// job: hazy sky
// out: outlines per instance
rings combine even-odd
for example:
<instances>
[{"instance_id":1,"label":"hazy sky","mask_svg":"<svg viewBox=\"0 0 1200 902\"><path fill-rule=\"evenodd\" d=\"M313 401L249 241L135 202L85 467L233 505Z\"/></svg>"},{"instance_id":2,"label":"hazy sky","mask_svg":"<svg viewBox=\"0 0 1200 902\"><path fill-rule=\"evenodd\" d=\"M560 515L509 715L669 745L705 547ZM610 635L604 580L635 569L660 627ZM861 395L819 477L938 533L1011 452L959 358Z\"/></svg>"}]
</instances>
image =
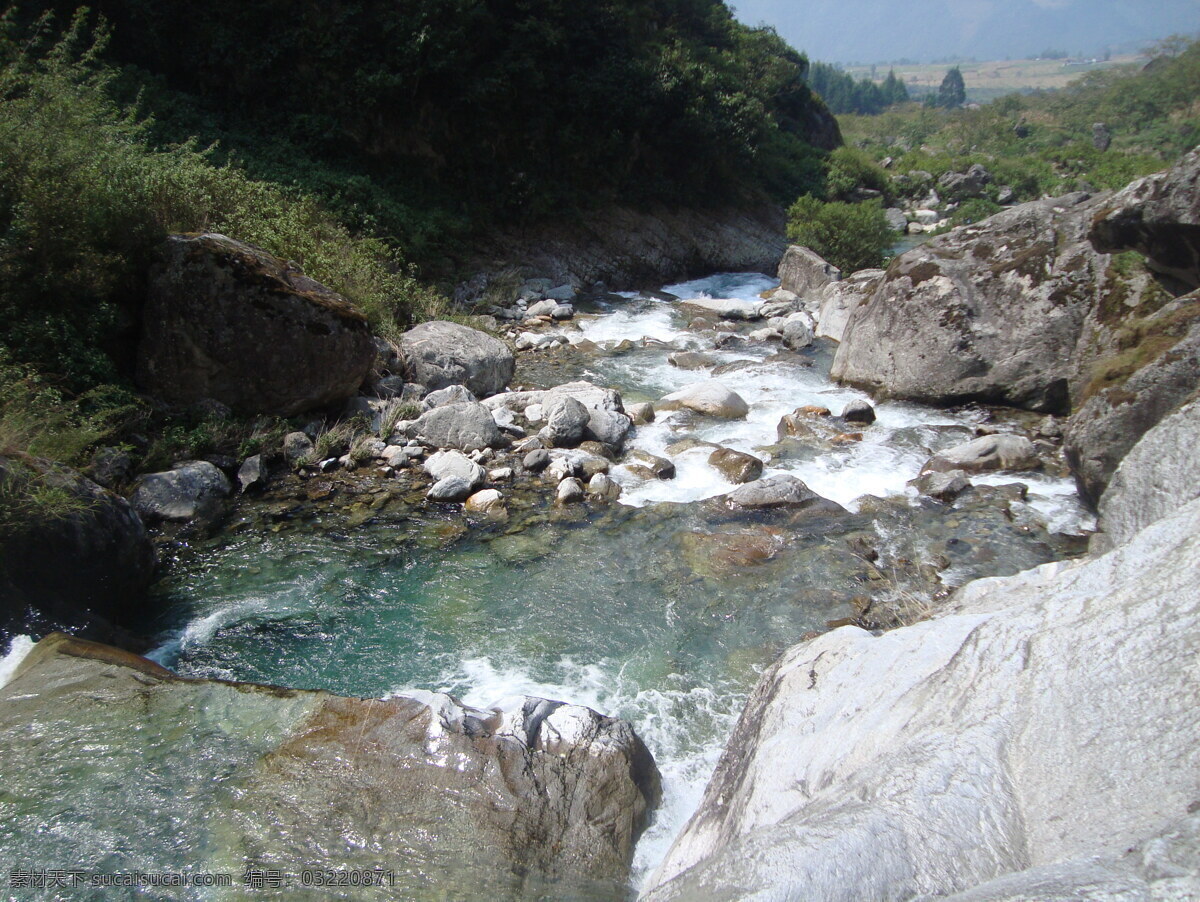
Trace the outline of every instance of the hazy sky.
<instances>
[{"instance_id":1,"label":"hazy sky","mask_svg":"<svg viewBox=\"0 0 1200 902\"><path fill-rule=\"evenodd\" d=\"M1172 34L1200 32L1200 0L730 0L740 20L752 25L770 24L796 48L807 52L811 59L829 62L883 62L903 58L925 61L953 56L993 59L1028 56L1050 49L1094 55L1107 46L1141 45Z\"/></svg>"}]
</instances>

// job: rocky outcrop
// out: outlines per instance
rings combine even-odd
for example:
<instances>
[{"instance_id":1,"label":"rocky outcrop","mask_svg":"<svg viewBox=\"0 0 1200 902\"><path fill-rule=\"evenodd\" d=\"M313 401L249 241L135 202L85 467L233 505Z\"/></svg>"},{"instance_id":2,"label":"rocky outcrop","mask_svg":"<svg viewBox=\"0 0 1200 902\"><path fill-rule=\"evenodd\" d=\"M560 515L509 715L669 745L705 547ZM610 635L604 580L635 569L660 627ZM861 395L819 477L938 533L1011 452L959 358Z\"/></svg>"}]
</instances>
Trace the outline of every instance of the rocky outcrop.
<instances>
[{"instance_id":1,"label":"rocky outcrop","mask_svg":"<svg viewBox=\"0 0 1200 902\"><path fill-rule=\"evenodd\" d=\"M1132 249L1145 255L1149 267L1186 290L1200 288L1200 148L1196 148L1169 170L1136 181L1115 195L1095 215L1089 235L1098 251L1109 253Z\"/></svg>"},{"instance_id":2,"label":"rocky outcrop","mask_svg":"<svg viewBox=\"0 0 1200 902\"><path fill-rule=\"evenodd\" d=\"M1100 501L1099 508L1101 533L1093 537L1093 547L1111 548L1125 543L1144 528L1200 495L1200 458L1195 443L1200 435L1200 400L1195 400L1163 419L1143 436L1121 462Z\"/></svg>"},{"instance_id":3,"label":"rocky outcrop","mask_svg":"<svg viewBox=\"0 0 1200 902\"><path fill-rule=\"evenodd\" d=\"M793 245L788 247L778 266L777 275L781 282L781 289L792 292L802 298L811 293L819 291L829 285L838 281L842 276L841 271L826 261L807 247Z\"/></svg>"},{"instance_id":4,"label":"rocky outcrop","mask_svg":"<svg viewBox=\"0 0 1200 902\"><path fill-rule=\"evenodd\" d=\"M477 397L482 398L502 392L512 378L515 367L515 357L504 343L481 331L456 323L445 321L434 321L421 324L400 336L399 350L404 359L408 379L423 386L428 390L436 390L455 385L463 385Z\"/></svg>"},{"instance_id":5,"label":"rocky outcrop","mask_svg":"<svg viewBox=\"0 0 1200 902\"><path fill-rule=\"evenodd\" d=\"M884 395L934 403L991 402L1060 413L1069 409L1070 360L1103 274L1105 264L1086 239L1096 201L1082 194L1016 206L976 225L962 227L907 252L892 262L876 292L851 313L831 370L835 379Z\"/></svg>"},{"instance_id":6,"label":"rocky outcrop","mask_svg":"<svg viewBox=\"0 0 1200 902\"><path fill-rule=\"evenodd\" d=\"M156 556L143 524L127 501L70 470L35 458L19 464L0 457L0 489L10 498L21 490L17 484L32 478L74 500L73 509L54 515L32 510L18 527L0 534L0 633L10 635L28 630L38 634L57 628L71 628L102 639L126 641L124 630L149 633L151 617L144 607L146 592L154 576Z\"/></svg>"},{"instance_id":7,"label":"rocky outcrop","mask_svg":"<svg viewBox=\"0 0 1200 902\"><path fill-rule=\"evenodd\" d=\"M454 896L470 885L470 895L501 899L553 896L551 880L620 895L635 842L659 796L659 775L647 749L628 724L581 707L531 697L515 697L487 710L468 707L446 695L424 691L386 699L343 698L323 692L180 678L146 659L54 634L35 646L0 693L0 740L14 747L28 745L30 725L38 723L37 756L4 756L0 779L24 804L9 825L16 831L32 830L66 806L73 810L71 843L88 830L103 830L102 849L129 849L124 861L138 864L147 836L160 836L193 862L237 861L264 868L395 869L395 886L356 888L355 898L421 898ZM104 776L133 766L138 779L115 781ZM76 806L80 785L87 787L87 808Z\"/></svg>"},{"instance_id":8,"label":"rocky outcrop","mask_svg":"<svg viewBox=\"0 0 1200 902\"><path fill-rule=\"evenodd\" d=\"M213 398L238 412L289 415L342 402L356 392L371 368L377 352L365 317L344 298L303 274L296 266L253 246L216 234L170 236L150 276L138 358L138 380L150 393L172 402L191 403Z\"/></svg>"},{"instance_id":9,"label":"rocky outcrop","mask_svg":"<svg viewBox=\"0 0 1200 902\"><path fill-rule=\"evenodd\" d=\"M978 580L958 592L944 616L877 636L846 626L788 651L759 681L697 812L645 888L647 902L706 898L902 899L925 896L975 900L1095 898L1191 898L1200 894L1200 865L1195 850L1200 711L1190 701L1200 690L1200 593L1194 575L1200 565L1200 500L1194 500L1105 556L1083 562L1048 564L1012 577Z\"/></svg>"},{"instance_id":10,"label":"rocky outcrop","mask_svg":"<svg viewBox=\"0 0 1200 902\"><path fill-rule=\"evenodd\" d=\"M620 207L594 211L586 215L491 237L484 251L466 265L477 275L454 290L455 299L468 304L503 290L517 261L526 276L546 277L553 285L567 284L586 289L601 281L610 290L653 288L676 281L722 271L758 271L773 274L784 249L785 212L771 204L757 207L700 210L660 208L640 211Z\"/></svg>"}]
</instances>

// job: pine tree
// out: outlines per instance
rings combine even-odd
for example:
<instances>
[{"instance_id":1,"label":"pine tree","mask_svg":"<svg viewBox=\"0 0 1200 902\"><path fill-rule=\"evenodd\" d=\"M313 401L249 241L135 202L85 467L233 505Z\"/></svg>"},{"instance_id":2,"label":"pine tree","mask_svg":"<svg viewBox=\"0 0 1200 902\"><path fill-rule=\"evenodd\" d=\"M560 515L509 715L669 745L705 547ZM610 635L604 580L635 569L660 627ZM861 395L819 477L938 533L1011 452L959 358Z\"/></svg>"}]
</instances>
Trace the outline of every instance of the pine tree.
<instances>
[{"instance_id":1,"label":"pine tree","mask_svg":"<svg viewBox=\"0 0 1200 902\"><path fill-rule=\"evenodd\" d=\"M949 109L959 108L965 103L966 97L964 80L960 69L956 66L947 71L939 89L937 105Z\"/></svg>"}]
</instances>

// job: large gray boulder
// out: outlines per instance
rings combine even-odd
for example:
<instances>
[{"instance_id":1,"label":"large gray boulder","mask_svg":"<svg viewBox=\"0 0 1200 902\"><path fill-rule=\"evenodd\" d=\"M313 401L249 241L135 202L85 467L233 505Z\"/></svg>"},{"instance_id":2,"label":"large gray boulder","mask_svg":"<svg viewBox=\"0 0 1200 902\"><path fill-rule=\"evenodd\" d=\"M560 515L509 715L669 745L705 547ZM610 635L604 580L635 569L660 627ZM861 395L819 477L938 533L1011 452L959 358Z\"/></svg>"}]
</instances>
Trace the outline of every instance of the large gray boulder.
<instances>
[{"instance_id":1,"label":"large gray boulder","mask_svg":"<svg viewBox=\"0 0 1200 902\"><path fill-rule=\"evenodd\" d=\"M868 269L856 272L838 282L832 282L822 290L817 319L816 337L842 341L846 326L855 309L871 296L883 280L884 270Z\"/></svg>"},{"instance_id":2,"label":"large gray boulder","mask_svg":"<svg viewBox=\"0 0 1200 902\"><path fill-rule=\"evenodd\" d=\"M66 468L44 460L28 459L19 463L0 457L0 489L9 504L30 488L31 479L74 500L73 509L55 513L33 506L21 519L19 527L0 531L0 634L44 633L48 627L81 629L89 636L115 638L115 626L148 632L152 618L145 605L146 592L154 576L157 556L141 519L126 500Z\"/></svg>"},{"instance_id":3,"label":"large gray boulder","mask_svg":"<svg viewBox=\"0 0 1200 902\"><path fill-rule=\"evenodd\" d=\"M578 446L584 439L591 411L572 396L563 394L553 397L545 406L546 424L537 434L548 446L566 448Z\"/></svg>"},{"instance_id":4,"label":"large gray boulder","mask_svg":"<svg viewBox=\"0 0 1200 902\"><path fill-rule=\"evenodd\" d=\"M411 426L410 433L423 442L434 447L471 451L500 446L504 440L490 410L478 402L457 402L434 408L422 414Z\"/></svg>"},{"instance_id":5,"label":"large gray boulder","mask_svg":"<svg viewBox=\"0 0 1200 902\"><path fill-rule=\"evenodd\" d=\"M476 396L482 398L501 392L512 378L515 367L515 357L504 343L478 330L454 322L434 321L418 325L400 336L399 346L407 367L408 378L430 390L435 390L458 384L465 386Z\"/></svg>"},{"instance_id":6,"label":"large gray boulder","mask_svg":"<svg viewBox=\"0 0 1200 902\"><path fill-rule=\"evenodd\" d=\"M1083 194L1019 205L975 225L962 227L913 249L893 261L875 292L851 313L832 367L833 378L877 394L939 404L982 401L1064 413L1070 402L1071 358L1107 263L1087 242L1087 231L1097 203Z\"/></svg>"},{"instance_id":7,"label":"large gray boulder","mask_svg":"<svg viewBox=\"0 0 1200 902\"><path fill-rule=\"evenodd\" d=\"M779 265L777 274L783 290L790 291L803 298L808 294L818 291L841 278L841 271L826 261L813 251L806 247L793 245L788 247Z\"/></svg>"},{"instance_id":8,"label":"large gray boulder","mask_svg":"<svg viewBox=\"0 0 1200 902\"><path fill-rule=\"evenodd\" d=\"M365 317L344 298L303 274L296 266L255 247L218 234L171 235L149 277L137 366L138 381L152 394L173 402L190 403L212 398L242 413L264 413L288 416L341 402L355 393L368 374L377 354Z\"/></svg>"},{"instance_id":9,"label":"large gray boulder","mask_svg":"<svg viewBox=\"0 0 1200 902\"><path fill-rule=\"evenodd\" d=\"M1144 435L1122 460L1100 500L1099 509L1101 534L1093 538L1094 548L1098 538L1106 548L1122 545L1147 526L1183 505L1200 496L1200 455L1197 451L1197 441L1200 437L1200 400L1195 400L1164 418Z\"/></svg>"},{"instance_id":10,"label":"large gray boulder","mask_svg":"<svg viewBox=\"0 0 1200 902\"><path fill-rule=\"evenodd\" d=\"M1095 215L1090 234L1091 240L1098 250L1109 253L1132 249L1145 255L1149 266L1185 290L1200 288L1200 147L1188 154L1169 170L1136 181L1112 197Z\"/></svg>"},{"instance_id":11,"label":"large gray boulder","mask_svg":"<svg viewBox=\"0 0 1200 902\"><path fill-rule=\"evenodd\" d=\"M845 513L844 508L834 502L817 495L801 479L784 474L758 479L720 497L731 507L746 509L766 509L775 508L808 509L833 513Z\"/></svg>"},{"instance_id":12,"label":"large gray boulder","mask_svg":"<svg viewBox=\"0 0 1200 902\"><path fill-rule=\"evenodd\" d=\"M742 397L716 380L707 380L693 384L663 397L656 408L662 410L672 410L685 409L707 416L726 419L742 419L749 413L749 406Z\"/></svg>"},{"instance_id":13,"label":"large gray boulder","mask_svg":"<svg viewBox=\"0 0 1200 902\"><path fill-rule=\"evenodd\" d=\"M977 580L960 590L943 616L877 636L850 626L793 648L761 676L698 810L648 883L643 898L651 902L691 899L821 899L827 902L960 896L965 900L1100 898L1048 892L1090 878L1120 890L1103 899L1195 899L1200 893L1195 837L1196 778L1200 768L1200 708L1191 703L1200 691L1200 583L1200 500L1194 500L1103 557L1082 562L1049 564L1011 577Z\"/></svg>"},{"instance_id":14,"label":"large gray boulder","mask_svg":"<svg viewBox=\"0 0 1200 902\"><path fill-rule=\"evenodd\" d=\"M220 502L232 493L232 486L222 471L208 461L190 461L167 471L143 475L130 501L140 517L150 521L184 521L209 516L219 510Z\"/></svg>"},{"instance_id":15,"label":"large gray boulder","mask_svg":"<svg viewBox=\"0 0 1200 902\"><path fill-rule=\"evenodd\" d=\"M452 898L464 894L498 900L555 896L554 881L612 899L623 894L633 847L659 797L659 774L647 749L628 724L578 706L518 695L489 708L471 708L444 694L420 691L385 699L345 698L321 692L179 677L144 658L56 634L35 646L0 694L0 739L9 749L28 746L31 723L43 730L36 755L7 755L0 763L0 781L23 804L9 816L8 827L25 836L65 810L72 811L70 836L48 836L40 847L52 860L103 861L116 853L129 869L152 873L167 852L214 871L249 854L260 868L370 871L379 865L395 872L395 885L355 887L354 899ZM88 806L78 805L79 786L88 786Z\"/></svg>"}]
</instances>

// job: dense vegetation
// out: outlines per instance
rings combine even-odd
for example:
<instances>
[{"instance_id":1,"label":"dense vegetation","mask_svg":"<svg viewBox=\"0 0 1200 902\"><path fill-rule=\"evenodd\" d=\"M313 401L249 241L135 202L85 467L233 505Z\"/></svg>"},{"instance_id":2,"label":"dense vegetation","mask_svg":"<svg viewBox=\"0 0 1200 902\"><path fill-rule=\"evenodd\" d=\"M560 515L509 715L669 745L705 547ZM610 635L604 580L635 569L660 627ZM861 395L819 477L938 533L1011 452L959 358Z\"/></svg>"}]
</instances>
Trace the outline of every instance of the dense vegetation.
<instances>
[{"instance_id":1,"label":"dense vegetation","mask_svg":"<svg viewBox=\"0 0 1200 902\"><path fill-rule=\"evenodd\" d=\"M333 4L96 0L93 8L114 26L109 58L124 66L124 84L157 114L156 138L178 141L197 134L204 143L214 139L253 176L299 187L326 200L351 226L371 228L426 260L473 228L512 218L543 217L609 200L630 203L720 201L763 189L788 201L816 177L816 161L807 139L822 108L805 83L807 61L769 30L741 26L721 0L451 0L416 0L402 4L372 0ZM77 0L59 0L49 5L68 17ZM27 20L47 4L23 2L20 7Z\"/></svg>"},{"instance_id":2,"label":"dense vegetation","mask_svg":"<svg viewBox=\"0 0 1200 902\"><path fill-rule=\"evenodd\" d=\"M819 62L810 64L809 85L822 97L832 113L839 114L853 113L867 115L879 113L888 107L909 101L909 92L903 81L891 70L882 83L878 84L871 78L861 78L857 80L837 67Z\"/></svg>"}]
</instances>

